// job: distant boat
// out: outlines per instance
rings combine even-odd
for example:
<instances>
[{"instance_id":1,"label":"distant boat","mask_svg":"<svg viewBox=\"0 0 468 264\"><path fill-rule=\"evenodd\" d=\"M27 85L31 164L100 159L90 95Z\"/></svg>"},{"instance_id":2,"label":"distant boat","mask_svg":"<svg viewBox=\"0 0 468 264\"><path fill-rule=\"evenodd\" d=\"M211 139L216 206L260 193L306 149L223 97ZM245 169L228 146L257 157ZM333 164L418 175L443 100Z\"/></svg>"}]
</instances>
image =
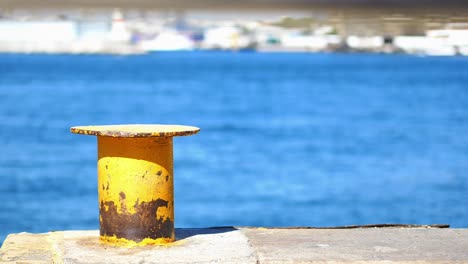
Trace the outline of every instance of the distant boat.
<instances>
[{"instance_id":1,"label":"distant boat","mask_svg":"<svg viewBox=\"0 0 468 264\"><path fill-rule=\"evenodd\" d=\"M431 56L452 56L457 55L457 49L453 46L439 46L437 47L431 47L425 50L426 55Z\"/></svg>"},{"instance_id":2,"label":"distant boat","mask_svg":"<svg viewBox=\"0 0 468 264\"><path fill-rule=\"evenodd\" d=\"M396 47L408 53L413 54L417 54L429 56L452 56L457 55L457 51L456 46L448 42L446 38L437 37L429 36L399 36L395 38L394 43Z\"/></svg>"},{"instance_id":3,"label":"distant boat","mask_svg":"<svg viewBox=\"0 0 468 264\"><path fill-rule=\"evenodd\" d=\"M458 48L459 55L460 54L464 56L468 56L468 46L462 46Z\"/></svg>"},{"instance_id":4,"label":"distant boat","mask_svg":"<svg viewBox=\"0 0 468 264\"><path fill-rule=\"evenodd\" d=\"M141 41L140 44L140 48L147 52L164 51L174 51L193 50L195 46L194 42L188 37L175 31L163 31L157 35L154 39Z\"/></svg>"}]
</instances>

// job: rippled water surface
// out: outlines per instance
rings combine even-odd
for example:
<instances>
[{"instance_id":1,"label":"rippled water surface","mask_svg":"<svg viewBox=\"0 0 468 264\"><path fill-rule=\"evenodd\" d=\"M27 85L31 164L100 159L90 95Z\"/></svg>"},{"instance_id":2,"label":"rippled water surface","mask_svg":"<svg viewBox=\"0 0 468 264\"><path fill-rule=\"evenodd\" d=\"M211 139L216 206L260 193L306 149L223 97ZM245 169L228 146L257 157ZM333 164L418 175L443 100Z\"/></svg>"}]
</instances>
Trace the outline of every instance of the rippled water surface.
<instances>
[{"instance_id":1,"label":"rippled water surface","mask_svg":"<svg viewBox=\"0 0 468 264\"><path fill-rule=\"evenodd\" d=\"M454 227L468 227L468 57L433 58L358 54L270 54L248 53L201 53L170 53L131 57L103 56L0 55L0 242L8 233L76 229L98 229L96 163L96 138L69 134L69 126L94 124L167 123L194 125L203 128L197 136L175 138L176 227L197 227L229 225L286 226L325 226L379 223L450 224Z\"/></svg>"}]
</instances>

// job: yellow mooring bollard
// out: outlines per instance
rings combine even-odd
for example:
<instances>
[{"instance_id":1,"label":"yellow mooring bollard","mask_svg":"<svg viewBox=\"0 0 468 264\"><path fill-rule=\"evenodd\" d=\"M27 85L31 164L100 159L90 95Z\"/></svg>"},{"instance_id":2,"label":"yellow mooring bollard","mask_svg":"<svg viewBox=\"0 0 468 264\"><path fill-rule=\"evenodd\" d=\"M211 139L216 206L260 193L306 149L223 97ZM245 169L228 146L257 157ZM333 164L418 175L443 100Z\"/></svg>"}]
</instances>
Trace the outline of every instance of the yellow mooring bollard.
<instances>
[{"instance_id":1,"label":"yellow mooring bollard","mask_svg":"<svg viewBox=\"0 0 468 264\"><path fill-rule=\"evenodd\" d=\"M196 127L172 125L110 125L106 126L80 126L71 128L72 133L97 136L98 142L98 192L100 219L100 240L106 243L123 246L136 246L154 244L163 244L175 241L174 220L173 150L173 137L196 134L200 129Z\"/></svg>"}]
</instances>

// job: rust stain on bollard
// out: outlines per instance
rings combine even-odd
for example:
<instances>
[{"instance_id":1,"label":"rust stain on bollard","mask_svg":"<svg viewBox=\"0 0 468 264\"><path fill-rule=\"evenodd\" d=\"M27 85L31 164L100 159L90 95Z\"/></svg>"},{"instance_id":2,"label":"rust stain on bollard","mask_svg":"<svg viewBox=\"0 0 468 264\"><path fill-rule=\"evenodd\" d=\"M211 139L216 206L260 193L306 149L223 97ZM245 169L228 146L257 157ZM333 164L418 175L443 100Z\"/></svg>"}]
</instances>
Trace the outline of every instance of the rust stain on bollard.
<instances>
[{"instance_id":1,"label":"rust stain on bollard","mask_svg":"<svg viewBox=\"0 0 468 264\"><path fill-rule=\"evenodd\" d=\"M116 245L129 246L169 243L175 241L174 222L173 167L173 142L172 137L196 134L200 128L188 126L164 125L117 125L113 126L90 126L72 127L70 131L77 134L94 135L98 137L98 187L100 222L100 241Z\"/></svg>"}]
</instances>

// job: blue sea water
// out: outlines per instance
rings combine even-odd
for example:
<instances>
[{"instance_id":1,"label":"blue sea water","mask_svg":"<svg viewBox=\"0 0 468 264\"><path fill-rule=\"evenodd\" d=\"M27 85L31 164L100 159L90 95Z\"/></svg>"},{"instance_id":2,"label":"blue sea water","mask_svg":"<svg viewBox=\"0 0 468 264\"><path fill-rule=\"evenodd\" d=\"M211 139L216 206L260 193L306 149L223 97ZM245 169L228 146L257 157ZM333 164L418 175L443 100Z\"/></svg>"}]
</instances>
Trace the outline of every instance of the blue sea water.
<instances>
[{"instance_id":1,"label":"blue sea water","mask_svg":"<svg viewBox=\"0 0 468 264\"><path fill-rule=\"evenodd\" d=\"M77 125L145 123L182 124L198 126L203 130L196 136L175 138L176 227L197 227L235 225L268 226L327 226L376 223L449 224L453 227L468 227L468 57L417 57L398 55L345 54L292 54L195 52L191 53L168 53L134 56L0 55L0 242L10 233L74 229L98 229L96 159L96 139L91 136L80 136L69 133L69 127Z\"/></svg>"}]
</instances>

